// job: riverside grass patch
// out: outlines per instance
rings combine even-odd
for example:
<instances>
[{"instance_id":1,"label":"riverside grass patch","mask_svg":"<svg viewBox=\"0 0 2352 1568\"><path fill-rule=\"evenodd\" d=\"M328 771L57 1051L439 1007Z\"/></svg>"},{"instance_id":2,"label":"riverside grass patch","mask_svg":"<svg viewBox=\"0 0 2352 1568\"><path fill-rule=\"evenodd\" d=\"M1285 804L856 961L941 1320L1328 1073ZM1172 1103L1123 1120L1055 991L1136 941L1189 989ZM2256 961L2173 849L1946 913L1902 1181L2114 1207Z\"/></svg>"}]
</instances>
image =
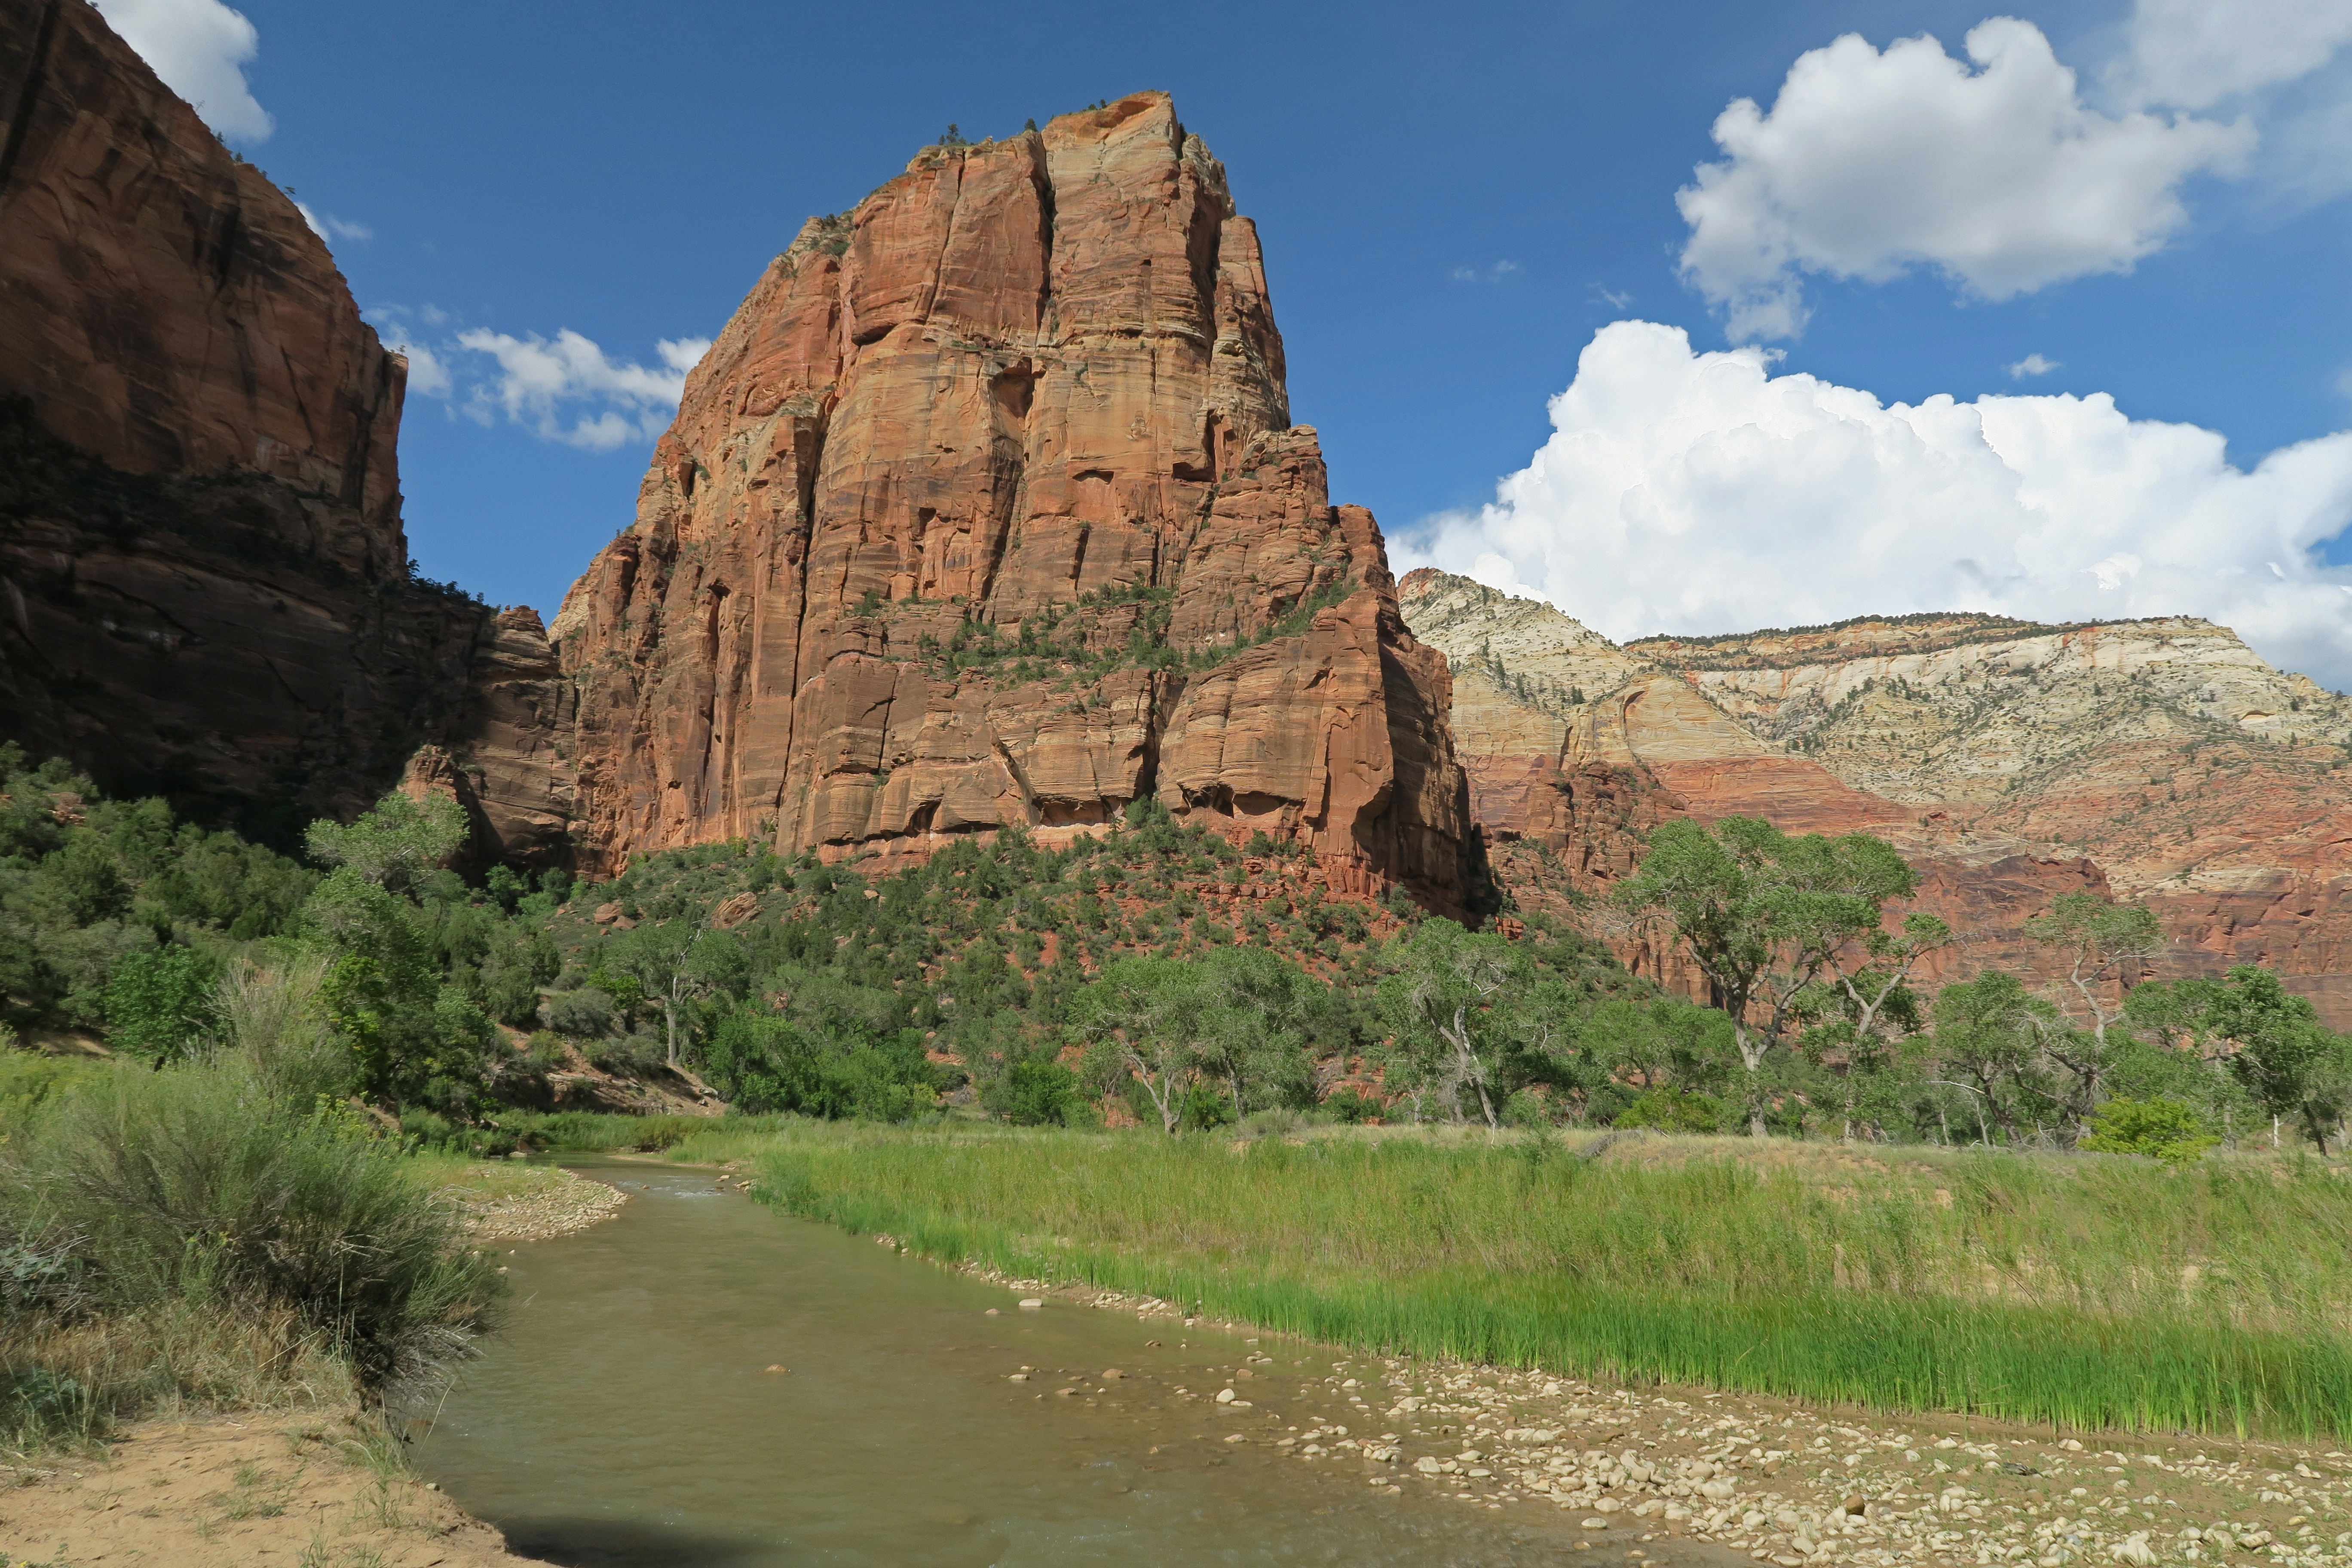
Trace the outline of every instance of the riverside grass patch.
<instances>
[{"instance_id":1,"label":"riverside grass patch","mask_svg":"<svg viewBox=\"0 0 2352 1568\"><path fill-rule=\"evenodd\" d=\"M1334 1135L1298 1143L993 1130L908 1131L808 1123L761 1139L729 1139L728 1155L757 1160L760 1195L792 1213L860 1232L887 1231L925 1255L1036 1279L1149 1294L1199 1312L1367 1350L1906 1410L1958 1412L2052 1426L2307 1436L2352 1433L2352 1183L2336 1167L2301 1159L2217 1159L2178 1170L2128 1158L1891 1153L1723 1140L1651 1140L1590 1158L1568 1140Z\"/></svg>"}]
</instances>

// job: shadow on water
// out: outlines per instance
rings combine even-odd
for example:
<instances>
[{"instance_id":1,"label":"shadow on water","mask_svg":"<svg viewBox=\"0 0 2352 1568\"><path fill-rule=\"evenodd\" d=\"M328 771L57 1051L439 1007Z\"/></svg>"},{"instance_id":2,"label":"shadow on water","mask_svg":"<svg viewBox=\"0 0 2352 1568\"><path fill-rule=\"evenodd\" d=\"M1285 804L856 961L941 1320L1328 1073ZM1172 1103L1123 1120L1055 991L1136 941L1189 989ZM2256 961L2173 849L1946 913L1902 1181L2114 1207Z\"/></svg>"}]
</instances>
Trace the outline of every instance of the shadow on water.
<instances>
[{"instance_id":1,"label":"shadow on water","mask_svg":"<svg viewBox=\"0 0 2352 1568\"><path fill-rule=\"evenodd\" d=\"M562 1568L744 1568L771 1560L776 1549L774 1542L719 1536L645 1521L625 1522L605 1519L520 1517L499 1521L511 1552Z\"/></svg>"}]
</instances>

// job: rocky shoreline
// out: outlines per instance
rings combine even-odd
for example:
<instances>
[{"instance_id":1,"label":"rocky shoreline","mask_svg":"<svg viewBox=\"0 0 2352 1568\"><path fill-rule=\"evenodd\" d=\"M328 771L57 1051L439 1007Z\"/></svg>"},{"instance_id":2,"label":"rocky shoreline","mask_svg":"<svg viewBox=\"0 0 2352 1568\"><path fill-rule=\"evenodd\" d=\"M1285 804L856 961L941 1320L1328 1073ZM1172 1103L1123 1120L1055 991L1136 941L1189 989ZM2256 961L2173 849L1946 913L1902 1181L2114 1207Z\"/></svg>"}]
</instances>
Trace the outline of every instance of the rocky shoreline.
<instances>
[{"instance_id":1,"label":"rocky shoreline","mask_svg":"<svg viewBox=\"0 0 2352 1568\"><path fill-rule=\"evenodd\" d=\"M2306 1565L2352 1564L2352 1454L2339 1447L2162 1434L2071 1436L1969 1418L1815 1408L1763 1397L1662 1386L1640 1387L1475 1364L1354 1355L1281 1400L1300 1419L1285 1425L1252 1383L1275 1372L1274 1358L1253 1352L1266 1371L1238 1365L1222 1388L1184 1393L1234 1424L1223 1441L1263 1458L1361 1470L1368 1484L1398 1494L1412 1489L1492 1510L1553 1510L1606 1544L1677 1541L1729 1549L1780 1568L1843 1563L1864 1565L2034 1563L2039 1568L2089 1564L2252 1563ZM1080 1286L1055 1286L966 1268L1028 1301L1056 1300L1261 1335L1254 1344L1285 1338L1247 1326L1186 1317L1174 1303ZM1306 1419L1307 1403L1330 1408L1333 1419Z\"/></svg>"},{"instance_id":2,"label":"rocky shoreline","mask_svg":"<svg viewBox=\"0 0 2352 1568\"><path fill-rule=\"evenodd\" d=\"M555 1165L485 1165L450 1191L467 1237L478 1243L551 1239L582 1231L611 1216L629 1200L621 1190Z\"/></svg>"}]
</instances>

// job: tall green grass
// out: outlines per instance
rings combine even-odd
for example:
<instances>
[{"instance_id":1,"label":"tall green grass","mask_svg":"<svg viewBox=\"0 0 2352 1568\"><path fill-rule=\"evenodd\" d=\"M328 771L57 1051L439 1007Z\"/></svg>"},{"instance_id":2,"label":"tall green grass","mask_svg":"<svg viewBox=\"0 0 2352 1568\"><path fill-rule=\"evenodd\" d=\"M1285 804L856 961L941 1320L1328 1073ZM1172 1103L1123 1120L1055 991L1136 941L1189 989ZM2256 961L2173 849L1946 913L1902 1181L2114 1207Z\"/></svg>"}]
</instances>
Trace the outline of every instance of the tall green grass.
<instances>
[{"instance_id":1,"label":"tall green grass","mask_svg":"<svg viewBox=\"0 0 2352 1568\"><path fill-rule=\"evenodd\" d=\"M1721 1141L1653 1141L1588 1161L1555 1139L1519 1143L1336 1138L1295 1144L1055 1133L915 1132L802 1125L772 1140L761 1156L762 1194L792 1212L862 1231L887 1230L927 1253L1033 1276L1148 1293L1208 1313L1365 1348L1907 1409L1953 1410L2055 1426L2311 1435L2352 1433L2352 1184L2332 1169L2295 1161L2213 1162L2179 1171L2121 1158L1972 1157L1921 1161L1856 1158Z\"/></svg>"}]
</instances>

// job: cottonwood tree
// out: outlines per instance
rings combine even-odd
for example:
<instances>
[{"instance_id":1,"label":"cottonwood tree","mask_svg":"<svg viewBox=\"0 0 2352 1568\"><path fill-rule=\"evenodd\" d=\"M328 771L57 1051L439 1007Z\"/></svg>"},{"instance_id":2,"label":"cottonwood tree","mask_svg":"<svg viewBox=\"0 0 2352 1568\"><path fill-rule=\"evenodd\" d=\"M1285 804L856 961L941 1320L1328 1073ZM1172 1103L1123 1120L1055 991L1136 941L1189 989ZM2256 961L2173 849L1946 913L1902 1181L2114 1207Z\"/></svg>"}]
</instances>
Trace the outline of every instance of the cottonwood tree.
<instances>
[{"instance_id":1,"label":"cottonwood tree","mask_svg":"<svg viewBox=\"0 0 2352 1568\"><path fill-rule=\"evenodd\" d=\"M1684 818L1654 828L1639 873L1619 887L1614 900L1640 921L1666 927L1708 982L1714 1003L1729 1017L1747 1079L1750 1134L1765 1136L1766 1069L1770 1051L1801 1023L1812 999L1807 993L1827 975L1846 978L1841 955L1853 951L1861 956L1850 980L1857 995L1875 996L1873 1017L1896 987L1868 980L1871 934L1881 931L1884 905L1916 890L1917 876L1891 846L1867 834L1791 837L1761 819L1731 816L1709 827ZM1937 937L1925 927L1896 941L1910 944L1895 963L1903 975Z\"/></svg>"},{"instance_id":2,"label":"cottonwood tree","mask_svg":"<svg viewBox=\"0 0 2352 1568\"><path fill-rule=\"evenodd\" d=\"M1931 1086L1958 1087L1973 1097L1971 1111L1988 1145L1993 1124L2009 1132L2062 1113L2068 1101L2052 1070L2049 1043L2073 1027L2059 1010L2046 999L2034 995L2013 975L1994 971L1969 982L1946 986L1934 1006L1934 1066L1938 1077L1926 1080Z\"/></svg>"},{"instance_id":3,"label":"cottonwood tree","mask_svg":"<svg viewBox=\"0 0 2352 1568\"><path fill-rule=\"evenodd\" d=\"M680 1025L695 999L716 991L740 990L748 984L747 967L740 944L729 933L710 931L691 922L674 921L644 924L613 937L599 958L599 972L635 981L643 994L661 1006L665 1025L667 1066L675 1070L680 1064Z\"/></svg>"},{"instance_id":4,"label":"cottonwood tree","mask_svg":"<svg viewBox=\"0 0 2352 1568\"><path fill-rule=\"evenodd\" d=\"M2273 1142L2280 1121L2292 1117L2323 1156L2329 1139L2352 1105L2352 1041L2321 1026L2312 1002L2286 991L2275 973L2260 965L2234 965L2211 996L2206 1020L2212 1033L2232 1047L2226 1059L2230 1072L2273 1119Z\"/></svg>"},{"instance_id":5,"label":"cottonwood tree","mask_svg":"<svg viewBox=\"0 0 2352 1568\"><path fill-rule=\"evenodd\" d=\"M1268 948L1251 945L1213 949L1198 965L1201 1001L1198 1061L1203 1071L1223 1081L1239 1121L1247 1111L1245 1099L1252 1087L1267 1086L1295 1094L1304 1089L1308 1077L1307 1046L1329 1004L1328 988Z\"/></svg>"},{"instance_id":6,"label":"cottonwood tree","mask_svg":"<svg viewBox=\"0 0 2352 1568\"><path fill-rule=\"evenodd\" d=\"M1401 1088L1434 1090L1452 1120L1461 1120L1463 1091L1473 1091L1489 1128L1500 1127L1489 1066L1500 1048L1507 1018L1500 1008L1528 978L1526 957L1499 934L1470 932L1452 920L1432 919L1390 942L1385 955L1392 969L1379 983L1376 994L1381 1018L1390 1031L1390 1071Z\"/></svg>"},{"instance_id":7,"label":"cottonwood tree","mask_svg":"<svg viewBox=\"0 0 2352 1568\"><path fill-rule=\"evenodd\" d=\"M1184 1092L1201 1065L1204 994L1197 966L1186 960L1139 956L1115 959L1071 999L1073 1025L1089 1040L1096 1079L1111 1082L1122 1077L1141 1085L1168 1135L1176 1134L1182 1116Z\"/></svg>"},{"instance_id":8,"label":"cottonwood tree","mask_svg":"<svg viewBox=\"0 0 2352 1568\"><path fill-rule=\"evenodd\" d=\"M2090 1019L2093 1037L2104 1047L2109 1027L2125 1014L2126 995L2147 965L2168 950L2169 943L2155 914L2144 905L2121 904L2088 892L2059 894L2047 912L2026 921L2024 930L2033 941L2058 952L2068 964L2067 982ZM2112 1003L2102 992L2111 984L2117 991Z\"/></svg>"},{"instance_id":9,"label":"cottonwood tree","mask_svg":"<svg viewBox=\"0 0 2352 1568\"><path fill-rule=\"evenodd\" d=\"M396 792L386 796L348 826L323 819L311 822L304 841L312 858L326 865L345 868L365 880L394 893L406 892L417 879L448 860L465 842L469 831L464 808L452 799L436 795L415 800Z\"/></svg>"}]
</instances>

